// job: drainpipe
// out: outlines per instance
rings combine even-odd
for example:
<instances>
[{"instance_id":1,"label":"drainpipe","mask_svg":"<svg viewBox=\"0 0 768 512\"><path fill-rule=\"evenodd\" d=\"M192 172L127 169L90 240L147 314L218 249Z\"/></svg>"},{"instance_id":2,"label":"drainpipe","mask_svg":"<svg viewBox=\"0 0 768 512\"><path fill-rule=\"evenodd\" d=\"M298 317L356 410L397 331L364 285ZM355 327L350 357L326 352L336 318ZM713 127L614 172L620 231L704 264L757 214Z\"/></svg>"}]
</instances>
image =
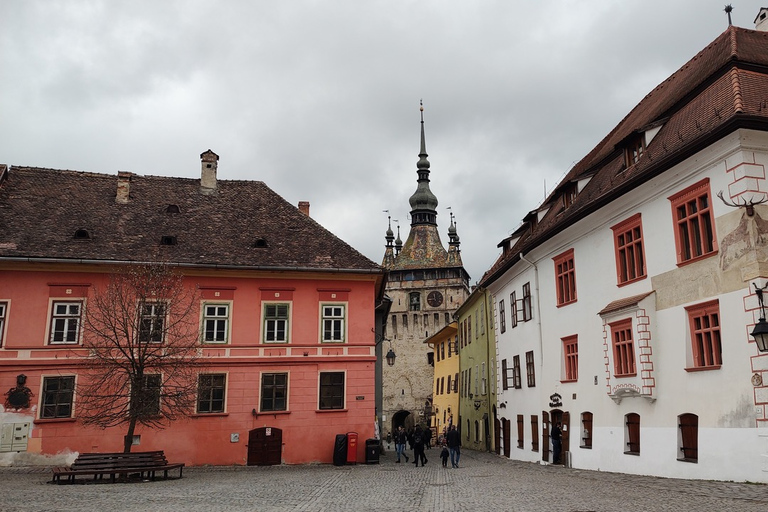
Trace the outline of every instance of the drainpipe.
<instances>
[{"instance_id":1,"label":"drainpipe","mask_svg":"<svg viewBox=\"0 0 768 512\"><path fill-rule=\"evenodd\" d=\"M535 275L534 281L537 310L537 325L539 334L540 364L540 370L539 374L542 375L543 369L543 341L542 328L540 304L539 281L539 276L537 264L527 259L521 251L520 255L520 259L531 265L534 269Z\"/></svg>"}]
</instances>

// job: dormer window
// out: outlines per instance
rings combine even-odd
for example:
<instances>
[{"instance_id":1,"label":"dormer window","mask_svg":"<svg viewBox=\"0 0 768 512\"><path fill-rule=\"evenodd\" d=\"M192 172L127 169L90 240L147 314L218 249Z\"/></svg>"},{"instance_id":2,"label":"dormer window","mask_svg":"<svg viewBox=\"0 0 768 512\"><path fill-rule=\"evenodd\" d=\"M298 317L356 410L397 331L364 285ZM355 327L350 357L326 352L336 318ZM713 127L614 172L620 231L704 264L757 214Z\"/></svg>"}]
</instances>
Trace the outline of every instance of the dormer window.
<instances>
[{"instance_id":1,"label":"dormer window","mask_svg":"<svg viewBox=\"0 0 768 512\"><path fill-rule=\"evenodd\" d=\"M577 195L577 187L576 183L571 183L566 186L563 190L562 194L563 206L564 208L568 208L574 201Z\"/></svg>"},{"instance_id":2,"label":"dormer window","mask_svg":"<svg viewBox=\"0 0 768 512\"><path fill-rule=\"evenodd\" d=\"M78 229L74 234L74 239L77 240L89 240L92 238L91 237L88 231L84 229Z\"/></svg>"},{"instance_id":3,"label":"dormer window","mask_svg":"<svg viewBox=\"0 0 768 512\"><path fill-rule=\"evenodd\" d=\"M268 247L267 241L263 238L257 238L255 241L253 246L256 248L264 248Z\"/></svg>"},{"instance_id":4,"label":"dormer window","mask_svg":"<svg viewBox=\"0 0 768 512\"><path fill-rule=\"evenodd\" d=\"M166 235L161 237L161 241L160 244L163 245L169 246L176 245L177 243L177 238L174 236L170 236Z\"/></svg>"},{"instance_id":5,"label":"dormer window","mask_svg":"<svg viewBox=\"0 0 768 512\"><path fill-rule=\"evenodd\" d=\"M180 213L180 209L178 205L173 204L169 204L166 209L166 213L171 214L176 214Z\"/></svg>"},{"instance_id":6,"label":"dormer window","mask_svg":"<svg viewBox=\"0 0 768 512\"><path fill-rule=\"evenodd\" d=\"M625 163L627 168L636 164L644 152L645 148L646 148L643 134L638 134L628 140L625 149Z\"/></svg>"}]
</instances>

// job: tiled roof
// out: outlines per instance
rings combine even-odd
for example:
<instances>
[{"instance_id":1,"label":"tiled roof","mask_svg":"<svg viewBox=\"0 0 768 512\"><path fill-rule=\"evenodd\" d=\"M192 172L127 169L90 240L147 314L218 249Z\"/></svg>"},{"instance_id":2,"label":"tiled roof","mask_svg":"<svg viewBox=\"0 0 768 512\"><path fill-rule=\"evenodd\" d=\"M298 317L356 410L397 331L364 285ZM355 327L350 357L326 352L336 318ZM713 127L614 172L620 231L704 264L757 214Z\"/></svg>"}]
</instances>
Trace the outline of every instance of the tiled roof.
<instances>
[{"instance_id":1,"label":"tiled roof","mask_svg":"<svg viewBox=\"0 0 768 512\"><path fill-rule=\"evenodd\" d=\"M450 262L448 253L441 243L439 234L435 225L420 224L411 227L408 239L388 270L402 270L436 268L453 268L462 265Z\"/></svg>"},{"instance_id":2,"label":"tiled roof","mask_svg":"<svg viewBox=\"0 0 768 512\"><path fill-rule=\"evenodd\" d=\"M628 307L637 305L640 301L649 296L654 291L650 291L645 293L617 300L610 303L599 312L598 311L598 315L602 315L613 312L621 310Z\"/></svg>"},{"instance_id":3,"label":"tiled roof","mask_svg":"<svg viewBox=\"0 0 768 512\"><path fill-rule=\"evenodd\" d=\"M130 185L130 198L124 205L116 202L118 176L83 172L25 167L11 167L0 185L0 258L14 258L110 261L168 261L185 265L313 270L345 270L380 273L382 268L364 256L289 203L260 181L236 181L218 180L216 193L208 195L200 194L200 179L132 175ZM161 245L161 237L175 237L176 245ZM75 239L77 230L86 230L91 239ZM176 205L179 213L168 213L168 205Z\"/></svg>"},{"instance_id":4,"label":"tiled roof","mask_svg":"<svg viewBox=\"0 0 768 512\"><path fill-rule=\"evenodd\" d=\"M564 177L561 183L572 182L588 176L592 178L566 209L559 197L563 187L559 185L544 204L550 208L528 237L518 241L515 248L504 255L487 271L481 284L496 279L519 258L519 253L525 253L569 226L722 137L739 128L768 129L768 33L731 26L702 51L648 94L613 130ZM634 134L640 133L652 125L661 125L660 129L636 164L626 168L621 144Z\"/></svg>"}]
</instances>

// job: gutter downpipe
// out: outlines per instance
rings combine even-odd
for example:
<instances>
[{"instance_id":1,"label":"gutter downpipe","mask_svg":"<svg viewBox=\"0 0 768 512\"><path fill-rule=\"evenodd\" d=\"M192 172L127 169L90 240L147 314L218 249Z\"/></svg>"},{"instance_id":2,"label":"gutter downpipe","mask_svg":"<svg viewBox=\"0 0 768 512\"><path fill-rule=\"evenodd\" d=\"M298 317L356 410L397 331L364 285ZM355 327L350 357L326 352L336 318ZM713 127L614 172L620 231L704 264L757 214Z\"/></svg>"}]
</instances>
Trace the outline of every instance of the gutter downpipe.
<instances>
[{"instance_id":1,"label":"gutter downpipe","mask_svg":"<svg viewBox=\"0 0 768 512\"><path fill-rule=\"evenodd\" d=\"M525 254L521 252L519 255L520 259L533 267L535 274L535 287L537 311L537 325L539 334L540 366L540 376L543 371L543 340L541 316L539 285L539 274L537 265L533 262L525 258Z\"/></svg>"}]
</instances>

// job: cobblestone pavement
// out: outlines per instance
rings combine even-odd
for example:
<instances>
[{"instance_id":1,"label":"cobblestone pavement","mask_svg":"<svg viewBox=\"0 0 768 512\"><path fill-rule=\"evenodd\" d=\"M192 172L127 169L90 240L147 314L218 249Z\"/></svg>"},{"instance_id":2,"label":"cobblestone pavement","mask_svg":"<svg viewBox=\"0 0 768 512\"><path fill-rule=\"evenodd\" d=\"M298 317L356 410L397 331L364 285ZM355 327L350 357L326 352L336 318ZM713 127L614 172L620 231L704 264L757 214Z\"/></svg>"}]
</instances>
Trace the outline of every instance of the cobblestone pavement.
<instances>
[{"instance_id":1,"label":"cobblestone pavement","mask_svg":"<svg viewBox=\"0 0 768 512\"><path fill-rule=\"evenodd\" d=\"M331 465L185 468L183 479L139 483L50 485L50 469L40 467L0 468L0 510L5 512L28 511L201 511L466 511L489 510L531 512L545 511L574 512L631 510L642 511L711 511L715 512L768 511L768 485L681 480L598 472L512 461L490 454L463 450L459 469L441 468L437 450L427 451L430 460L426 466L417 468L411 463L395 464L391 454L382 457L380 464L335 467Z\"/></svg>"}]
</instances>

